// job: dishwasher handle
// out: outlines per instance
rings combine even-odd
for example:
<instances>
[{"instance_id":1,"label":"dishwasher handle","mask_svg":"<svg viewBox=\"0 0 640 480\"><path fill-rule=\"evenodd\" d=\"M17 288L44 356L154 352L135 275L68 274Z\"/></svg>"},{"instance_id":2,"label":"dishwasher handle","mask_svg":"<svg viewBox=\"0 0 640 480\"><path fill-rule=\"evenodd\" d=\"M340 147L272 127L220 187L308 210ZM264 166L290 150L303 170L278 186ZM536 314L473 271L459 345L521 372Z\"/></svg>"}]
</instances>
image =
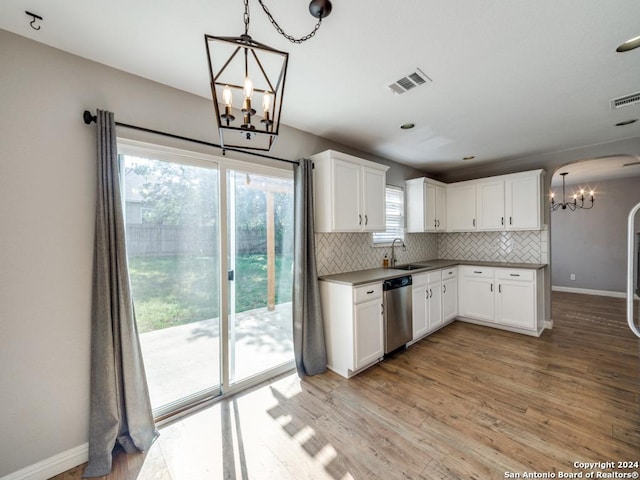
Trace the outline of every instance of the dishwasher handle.
<instances>
[{"instance_id":1,"label":"dishwasher handle","mask_svg":"<svg viewBox=\"0 0 640 480\"><path fill-rule=\"evenodd\" d=\"M404 276L390 279L383 281L383 291L387 291L405 287L412 285L412 278L409 274L408 276Z\"/></svg>"}]
</instances>

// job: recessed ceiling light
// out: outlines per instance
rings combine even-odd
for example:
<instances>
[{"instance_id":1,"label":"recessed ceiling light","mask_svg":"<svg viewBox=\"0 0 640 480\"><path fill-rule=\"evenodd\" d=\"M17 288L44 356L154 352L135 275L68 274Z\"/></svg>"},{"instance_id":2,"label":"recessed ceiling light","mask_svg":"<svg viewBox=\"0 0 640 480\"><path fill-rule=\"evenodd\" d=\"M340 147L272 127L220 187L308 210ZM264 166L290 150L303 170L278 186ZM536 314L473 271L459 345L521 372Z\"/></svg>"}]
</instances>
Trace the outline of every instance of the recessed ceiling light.
<instances>
[{"instance_id":1,"label":"recessed ceiling light","mask_svg":"<svg viewBox=\"0 0 640 480\"><path fill-rule=\"evenodd\" d=\"M415 123L411 122L407 122L409 123L405 123L400 126L401 129L405 129L405 130L414 128L415 127Z\"/></svg>"},{"instance_id":2,"label":"recessed ceiling light","mask_svg":"<svg viewBox=\"0 0 640 480\"><path fill-rule=\"evenodd\" d=\"M626 52L634 49L640 47L640 36L637 36L626 41L619 46L617 47L616 52Z\"/></svg>"},{"instance_id":3,"label":"recessed ceiling light","mask_svg":"<svg viewBox=\"0 0 640 480\"><path fill-rule=\"evenodd\" d=\"M617 126L624 126L632 124L637 122L639 120L637 119L630 119L630 120L619 122L614 125Z\"/></svg>"},{"instance_id":4,"label":"recessed ceiling light","mask_svg":"<svg viewBox=\"0 0 640 480\"><path fill-rule=\"evenodd\" d=\"M467 156L463 157L463 160L466 161L475 159L475 156Z\"/></svg>"}]
</instances>

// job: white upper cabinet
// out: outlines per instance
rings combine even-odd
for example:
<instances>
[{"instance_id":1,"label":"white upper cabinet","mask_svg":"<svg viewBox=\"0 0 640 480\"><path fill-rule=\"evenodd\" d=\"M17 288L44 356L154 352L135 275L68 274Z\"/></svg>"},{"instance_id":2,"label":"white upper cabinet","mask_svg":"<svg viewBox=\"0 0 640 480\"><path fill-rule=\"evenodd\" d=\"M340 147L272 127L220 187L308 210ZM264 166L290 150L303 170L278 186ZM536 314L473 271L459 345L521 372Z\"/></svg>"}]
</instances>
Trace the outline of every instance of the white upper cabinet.
<instances>
[{"instance_id":1,"label":"white upper cabinet","mask_svg":"<svg viewBox=\"0 0 640 480\"><path fill-rule=\"evenodd\" d=\"M315 231L320 232L351 232L384 231L386 227L385 218L385 198L386 172L389 167L335 151L329 150L311 157L314 163L314 185Z\"/></svg>"},{"instance_id":2,"label":"white upper cabinet","mask_svg":"<svg viewBox=\"0 0 640 480\"><path fill-rule=\"evenodd\" d=\"M476 182L461 182L447 185L447 221L448 231L475 231L477 227L476 198Z\"/></svg>"},{"instance_id":3,"label":"white upper cabinet","mask_svg":"<svg viewBox=\"0 0 640 480\"><path fill-rule=\"evenodd\" d=\"M542 204L543 198L541 181L542 171L528 172L528 175L522 174L508 176L505 182L505 220L506 228L510 230L535 230L541 228Z\"/></svg>"},{"instance_id":4,"label":"white upper cabinet","mask_svg":"<svg viewBox=\"0 0 640 480\"><path fill-rule=\"evenodd\" d=\"M446 231L446 185L426 178L417 178L406 181L407 209L407 232L413 233L417 232Z\"/></svg>"},{"instance_id":5,"label":"white upper cabinet","mask_svg":"<svg viewBox=\"0 0 640 480\"><path fill-rule=\"evenodd\" d=\"M477 187L477 222L478 230L500 230L505 228L505 196L504 181L500 179L490 181L478 182Z\"/></svg>"},{"instance_id":6,"label":"white upper cabinet","mask_svg":"<svg viewBox=\"0 0 640 480\"><path fill-rule=\"evenodd\" d=\"M455 183L447 185L448 231L539 230L542 224L542 170L538 170L486 178L478 180Z\"/></svg>"},{"instance_id":7,"label":"white upper cabinet","mask_svg":"<svg viewBox=\"0 0 640 480\"><path fill-rule=\"evenodd\" d=\"M385 192L386 182L386 174L384 170L362 166L362 176L363 184L361 213L363 216L362 230L365 231L377 232L386 230L386 196Z\"/></svg>"}]
</instances>

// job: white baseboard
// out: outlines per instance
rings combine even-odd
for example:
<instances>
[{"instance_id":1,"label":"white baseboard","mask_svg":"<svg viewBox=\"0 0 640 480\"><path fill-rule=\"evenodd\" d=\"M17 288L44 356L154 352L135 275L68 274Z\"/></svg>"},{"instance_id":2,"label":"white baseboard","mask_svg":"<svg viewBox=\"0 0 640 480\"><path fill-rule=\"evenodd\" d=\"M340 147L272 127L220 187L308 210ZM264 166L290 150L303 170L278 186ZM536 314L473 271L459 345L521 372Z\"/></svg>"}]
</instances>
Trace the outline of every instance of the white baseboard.
<instances>
[{"instance_id":1,"label":"white baseboard","mask_svg":"<svg viewBox=\"0 0 640 480\"><path fill-rule=\"evenodd\" d=\"M621 298L626 298L626 292L622 292L590 289L578 288L559 286L552 286L552 291L557 291L562 292L583 294ZM634 299L640 299L639 295L634 295Z\"/></svg>"},{"instance_id":2,"label":"white baseboard","mask_svg":"<svg viewBox=\"0 0 640 480\"><path fill-rule=\"evenodd\" d=\"M52 477L88 461L88 443L81 445L58 454L0 478L0 480L46 480Z\"/></svg>"},{"instance_id":3,"label":"white baseboard","mask_svg":"<svg viewBox=\"0 0 640 480\"><path fill-rule=\"evenodd\" d=\"M544 328L549 330L553 329L553 320L545 320L544 323Z\"/></svg>"}]
</instances>

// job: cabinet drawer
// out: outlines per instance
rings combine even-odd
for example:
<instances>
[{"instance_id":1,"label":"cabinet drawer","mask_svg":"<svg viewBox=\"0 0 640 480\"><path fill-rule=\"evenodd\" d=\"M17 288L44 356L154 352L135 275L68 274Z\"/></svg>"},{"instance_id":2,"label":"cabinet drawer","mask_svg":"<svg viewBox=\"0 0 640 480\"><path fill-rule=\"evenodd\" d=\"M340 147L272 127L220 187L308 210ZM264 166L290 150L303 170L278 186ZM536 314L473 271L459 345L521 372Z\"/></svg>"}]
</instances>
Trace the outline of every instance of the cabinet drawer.
<instances>
[{"instance_id":1,"label":"cabinet drawer","mask_svg":"<svg viewBox=\"0 0 640 480\"><path fill-rule=\"evenodd\" d=\"M526 269L496 269L496 279L502 280L523 281L527 281L532 282L535 278L535 271Z\"/></svg>"},{"instance_id":2,"label":"cabinet drawer","mask_svg":"<svg viewBox=\"0 0 640 480\"><path fill-rule=\"evenodd\" d=\"M382 284L370 284L354 288L355 292L354 297L354 303L358 304L366 301L373 300L377 298L382 298Z\"/></svg>"},{"instance_id":3,"label":"cabinet drawer","mask_svg":"<svg viewBox=\"0 0 640 480\"><path fill-rule=\"evenodd\" d=\"M436 271L430 272L429 271L427 275L428 283L438 282L441 281L441 272L442 271L438 270Z\"/></svg>"},{"instance_id":4,"label":"cabinet drawer","mask_svg":"<svg viewBox=\"0 0 640 480\"><path fill-rule=\"evenodd\" d=\"M421 273L417 274L412 274L412 284L414 287L419 286L423 286L427 284L428 280L428 274L426 273Z\"/></svg>"},{"instance_id":5,"label":"cabinet drawer","mask_svg":"<svg viewBox=\"0 0 640 480\"><path fill-rule=\"evenodd\" d=\"M450 268L444 269L440 272L442 272L442 280L445 280L449 278L455 278L457 275L457 267L454 267Z\"/></svg>"},{"instance_id":6,"label":"cabinet drawer","mask_svg":"<svg viewBox=\"0 0 640 480\"><path fill-rule=\"evenodd\" d=\"M466 266L461 268L461 275L473 277L490 278L494 278L494 268L490 268L477 266Z\"/></svg>"}]
</instances>

